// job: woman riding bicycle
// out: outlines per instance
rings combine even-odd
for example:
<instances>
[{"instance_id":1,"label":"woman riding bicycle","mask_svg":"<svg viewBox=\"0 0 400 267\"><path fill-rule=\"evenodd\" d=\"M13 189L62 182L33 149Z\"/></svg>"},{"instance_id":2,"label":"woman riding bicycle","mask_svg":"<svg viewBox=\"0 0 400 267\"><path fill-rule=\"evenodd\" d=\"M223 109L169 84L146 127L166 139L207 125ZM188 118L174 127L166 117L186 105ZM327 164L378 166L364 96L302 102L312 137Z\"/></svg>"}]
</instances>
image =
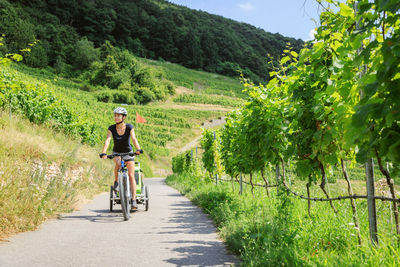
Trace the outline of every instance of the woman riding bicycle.
<instances>
[{"instance_id":1,"label":"woman riding bicycle","mask_svg":"<svg viewBox=\"0 0 400 267\"><path fill-rule=\"evenodd\" d=\"M107 133L107 138L106 138L102 153L99 155L103 159L107 159L107 155L106 152L110 143L112 136L114 143L113 154L118 153L127 153L132 152L132 147L130 143L130 137L133 143L136 148L136 154L143 153L137 140L135 134L133 125L124 122L127 116L127 109L119 107L114 110L114 121L117 122L113 125L109 126ZM136 196L136 182L134 178L134 170L135 168L134 157L128 156L124 156L123 159L128 169L128 174L131 187L132 199L132 208L137 209ZM115 178L114 185L114 189L118 188L118 170L121 164L119 156L114 158L115 165L114 172Z\"/></svg>"}]
</instances>

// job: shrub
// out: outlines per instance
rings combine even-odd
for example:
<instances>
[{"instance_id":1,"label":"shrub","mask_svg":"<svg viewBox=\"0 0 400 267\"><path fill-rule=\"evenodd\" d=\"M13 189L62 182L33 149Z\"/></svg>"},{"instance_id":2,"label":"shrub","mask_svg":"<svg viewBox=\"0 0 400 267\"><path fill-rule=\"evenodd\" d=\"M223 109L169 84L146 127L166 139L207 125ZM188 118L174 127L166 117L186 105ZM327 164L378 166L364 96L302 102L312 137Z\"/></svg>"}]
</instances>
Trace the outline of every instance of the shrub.
<instances>
[{"instance_id":1,"label":"shrub","mask_svg":"<svg viewBox=\"0 0 400 267\"><path fill-rule=\"evenodd\" d=\"M87 69L93 62L99 59L99 54L98 50L94 48L93 42L89 41L86 37L82 37L76 44L74 48L73 52L71 56L71 61L75 68L83 70L83 69Z\"/></svg>"},{"instance_id":2,"label":"shrub","mask_svg":"<svg viewBox=\"0 0 400 267\"><path fill-rule=\"evenodd\" d=\"M125 90L114 90L113 93L113 102L116 103L135 104L136 104L136 100L134 95L132 92Z\"/></svg>"},{"instance_id":3,"label":"shrub","mask_svg":"<svg viewBox=\"0 0 400 267\"><path fill-rule=\"evenodd\" d=\"M168 94L173 95L176 93L175 86L173 82L166 80L165 81L164 79L163 84L165 87L168 93Z\"/></svg>"},{"instance_id":4,"label":"shrub","mask_svg":"<svg viewBox=\"0 0 400 267\"><path fill-rule=\"evenodd\" d=\"M102 91L95 94L97 95L95 95L98 101L105 102L105 103L109 103L113 102L113 96L112 91L108 90L106 91Z\"/></svg>"},{"instance_id":5,"label":"shrub","mask_svg":"<svg viewBox=\"0 0 400 267\"><path fill-rule=\"evenodd\" d=\"M132 104L136 104L137 102L133 93L127 90L106 90L98 92L95 95L98 101L100 101L108 103L117 103Z\"/></svg>"},{"instance_id":6,"label":"shrub","mask_svg":"<svg viewBox=\"0 0 400 267\"><path fill-rule=\"evenodd\" d=\"M48 59L47 54L44 48L40 43L35 43L37 44L34 44L30 51L24 53L24 62L29 66L36 68L45 68L48 64Z\"/></svg>"},{"instance_id":7,"label":"shrub","mask_svg":"<svg viewBox=\"0 0 400 267\"><path fill-rule=\"evenodd\" d=\"M146 87L136 87L134 91L135 91L136 98L138 102L139 103L144 104L156 99L156 95L150 89Z\"/></svg>"},{"instance_id":8,"label":"shrub","mask_svg":"<svg viewBox=\"0 0 400 267\"><path fill-rule=\"evenodd\" d=\"M92 78L91 83L95 85L109 86L110 87L111 82L116 72L120 70L113 56L107 56L107 57L103 63L99 62L94 62L98 64L96 64L92 65L94 74Z\"/></svg>"},{"instance_id":9,"label":"shrub","mask_svg":"<svg viewBox=\"0 0 400 267\"><path fill-rule=\"evenodd\" d=\"M87 91L87 92L91 92L95 91L94 87L87 82L85 82L80 85L80 90Z\"/></svg>"},{"instance_id":10,"label":"shrub","mask_svg":"<svg viewBox=\"0 0 400 267\"><path fill-rule=\"evenodd\" d=\"M114 73L114 74L110 79L107 85L109 87L113 89L116 88L120 87L121 84L128 84L130 81L130 74L128 70L127 69L123 69L119 71Z\"/></svg>"},{"instance_id":11,"label":"shrub","mask_svg":"<svg viewBox=\"0 0 400 267\"><path fill-rule=\"evenodd\" d=\"M58 74L65 73L67 69L67 65L64 60L61 56L57 56L57 57L54 64L54 68L56 73Z\"/></svg>"},{"instance_id":12,"label":"shrub","mask_svg":"<svg viewBox=\"0 0 400 267\"><path fill-rule=\"evenodd\" d=\"M123 51L116 50L118 51L120 51L115 54L115 58L118 65L121 69L125 69L131 71L131 69L135 67L137 64L136 58L127 50L121 50Z\"/></svg>"},{"instance_id":13,"label":"shrub","mask_svg":"<svg viewBox=\"0 0 400 267\"><path fill-rule=\"evenodd\" d=\"M88 80L91 85L97 85L106 86L111 89L126 90L132 92L124 96L119 93L103 93L96 96L100 101L108 102L123 101L126 103L138 102L144 104L154 100L165 100L167 95L175 93L174 84L164 79L165 74L161 71L146 67L139 63L132 53L126 50L115 49L108 41L99 48L101 61L95 61L90 65L90 69L81 75L82 78Z\"/></svg>"},{"instance_id":14,"label":"shrub","mask_svg":"<svg viewBox=\"0 0 400 267\"><path fill-rule=\"evenodd\" d=\"M156 81L152 74L150 69L145 67L138 67L135 69L135 73L133 73L132 80L133 83L138 85L141 86L153 89L154 88L157 86L156 83Z\"/></svg>"}]
</instances>

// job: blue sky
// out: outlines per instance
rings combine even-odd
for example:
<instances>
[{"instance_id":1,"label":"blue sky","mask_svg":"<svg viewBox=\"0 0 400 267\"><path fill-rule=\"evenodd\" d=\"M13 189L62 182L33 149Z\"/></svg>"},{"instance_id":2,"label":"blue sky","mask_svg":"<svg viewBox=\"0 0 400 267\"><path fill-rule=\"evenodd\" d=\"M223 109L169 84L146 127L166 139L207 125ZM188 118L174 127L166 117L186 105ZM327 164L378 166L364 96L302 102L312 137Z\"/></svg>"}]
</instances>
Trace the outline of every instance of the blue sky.
<instances>
[{"instance_id":1,"label":"blue sky","mask_svg":"<svg viewBox=\"0 0 400 267\"><path fill-rule=\"evenodd\" d=\"M318 21L320 9L316 0L167 0L170 2L189 7L190 8L205 11L209 13L219 15L236 20L240 22L245 22L273 33L277 32L285 36L303 39L304 40L311 40L312 32L316 27L316 24L314 20Z\"/></svg>"}]
</instances>

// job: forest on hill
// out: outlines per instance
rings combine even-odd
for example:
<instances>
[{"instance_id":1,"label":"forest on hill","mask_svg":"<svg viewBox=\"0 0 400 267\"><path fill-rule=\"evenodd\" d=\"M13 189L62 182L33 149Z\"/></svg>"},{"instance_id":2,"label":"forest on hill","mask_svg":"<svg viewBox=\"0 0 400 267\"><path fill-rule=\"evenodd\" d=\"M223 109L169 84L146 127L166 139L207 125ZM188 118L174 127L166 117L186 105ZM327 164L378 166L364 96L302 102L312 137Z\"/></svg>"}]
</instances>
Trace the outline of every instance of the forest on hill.
<instances>
[{"instance_id":1,"label":"forest on hill","mask_svg":"<svg viewBox=\"0 0 400 267\"><path fill-rule=\"evenodd\" d=\"M64 0L51 1L37 0L0 0L0 33L5 35L5 45L0 52L16 52L37 41L29 55L25 55L25 61L28 65L41 68L49 65L59 71L72 73L78 69L87 68L90 62L82 61L78 51L82 51L82 39L93 43L96 48L108 41L118 48L129 50L137 56L178 63L188 67L237 77L239 71L254 81L265 81L272 67L268 65L267 55L278 60L289 42L294 51L299 51L305 43L301 40L285 37L277 33L273 34L245 23L241 23L205 12L194 10L162 0L92 0L88 1Z\"/></svg>"}]
</instances>

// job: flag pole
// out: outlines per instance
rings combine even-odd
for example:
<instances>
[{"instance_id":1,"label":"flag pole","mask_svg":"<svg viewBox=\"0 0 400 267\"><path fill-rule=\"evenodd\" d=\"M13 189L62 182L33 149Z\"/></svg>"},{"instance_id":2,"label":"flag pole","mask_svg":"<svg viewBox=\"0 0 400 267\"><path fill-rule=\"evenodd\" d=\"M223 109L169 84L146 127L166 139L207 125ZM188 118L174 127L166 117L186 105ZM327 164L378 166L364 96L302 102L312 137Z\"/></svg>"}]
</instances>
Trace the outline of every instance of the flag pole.
<instances>
[{"instance_id":1,"label":"flag pole","mask_svg":"<svg viewBox=\"0 0 400 267\"><path fill-rule=\"evenodd\" d=\"M137 141L138 139L138 132L136 130L138 129L137 125L138 127L138 121L137 123L138 115L137 117L138 113L136 111L135 124L135 134Z\"/></svg>"},{"instance_id":2,"label":"flag pole","mask_svg":"<svg viewBox=\"0 0 400 267\"><path fill-rule=\"evenodd\" d=\"M140 123L146 123L146 120L140 116L138 112L136 112L136 116L135 125L136 129L138 125ZM137 136L135 131L136 138L138 139L138 134Z\"/></svg>"}]
</instances>

